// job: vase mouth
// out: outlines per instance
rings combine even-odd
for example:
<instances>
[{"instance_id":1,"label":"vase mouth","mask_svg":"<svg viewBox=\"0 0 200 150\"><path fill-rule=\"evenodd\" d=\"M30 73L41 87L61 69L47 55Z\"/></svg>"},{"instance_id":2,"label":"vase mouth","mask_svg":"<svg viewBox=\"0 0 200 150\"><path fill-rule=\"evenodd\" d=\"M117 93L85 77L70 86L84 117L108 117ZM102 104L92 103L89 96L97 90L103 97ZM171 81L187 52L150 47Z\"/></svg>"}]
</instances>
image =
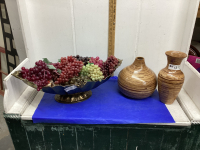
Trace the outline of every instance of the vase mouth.
<instances>
[{"instance_id":1,"label":"vase mouth","mask_svg":"<svg viewBox=\"0 0 200 150\"><path fill-rule=\"evenodd\" d=\"M168 56L180 58L186 58L187 56L187 54L180 51L167 51L164 53Z\"/></svg>"},{"instance_id":2,"label":"vase mouth","mask_svg":"<svg viewBox=\"0 0 200 150\"><path fill-rule=\"evenodd\" d=\"M143 57L136 57L135 60L131 66L132 66L132 65L136 67L136 66L140 68L145 66L145 61Z\"/></svg>"},{"instance_id":3,"label":"vase mouth","mask_svg":"<svg viewBox=\"0 0 200 150\"><path fill-rule=\"evenodd\" d=\"M142 57L136 57L136 60L144 60L144 58Z\"/></svg>"}]
</instances>

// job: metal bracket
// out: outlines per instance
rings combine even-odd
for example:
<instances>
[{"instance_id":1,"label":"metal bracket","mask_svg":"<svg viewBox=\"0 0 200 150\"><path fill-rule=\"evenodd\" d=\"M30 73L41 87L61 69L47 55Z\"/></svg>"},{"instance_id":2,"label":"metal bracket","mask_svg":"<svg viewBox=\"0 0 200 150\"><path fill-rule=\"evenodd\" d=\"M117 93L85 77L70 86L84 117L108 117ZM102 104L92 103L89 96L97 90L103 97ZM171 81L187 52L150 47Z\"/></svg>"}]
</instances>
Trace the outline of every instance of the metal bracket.
<instances>
[{"instance_id":1,"label":"metal bracket","mask_svg":"<svg viewBox=\"0 0 200 150\"><path fill-rule=\"evenodd\" d=\"M13 119L20 120L21 119L21 115L17 114L9 114L3 113L5 119Z\"/></svg>"}]
</instances>

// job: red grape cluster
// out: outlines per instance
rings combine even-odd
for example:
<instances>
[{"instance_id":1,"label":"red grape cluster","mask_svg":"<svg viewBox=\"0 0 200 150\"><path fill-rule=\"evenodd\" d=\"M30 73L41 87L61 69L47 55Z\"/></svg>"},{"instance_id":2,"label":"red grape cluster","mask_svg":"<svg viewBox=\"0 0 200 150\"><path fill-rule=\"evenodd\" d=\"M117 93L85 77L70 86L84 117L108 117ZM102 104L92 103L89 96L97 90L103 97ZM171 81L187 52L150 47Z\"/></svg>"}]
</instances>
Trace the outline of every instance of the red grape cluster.
<instances>
[{"instance_id":1,"label":"red grape cluster","mask_svg":"<svg viewBox=\"0 0 200 150\"><path fill-rule=\"evenodd\" d=\"M104 78L105 78L110 75L115 71L115 68L118 64L118 60L115 56L111 56L107 58L106 62L104 62L102 67L101 70L103 72Z\"/></svg>"},{"instance_id":2,"label":"red grape cluster","mask_svg":"<svg viewBox=\"0 0 200 150\"><path fill-rule=\"evenodd\" d=\"M91 57L90 61L88 62L90 63L94 63L94 65L98 65L101 69L103 65L103 61L99 59L98 55L96 58Z\"/></svg>"},{"instance_id":3,"label":"red grape cluster","mask_svg":"<svg viewBox=\"0 0 200 150\"><path fill-rule=\"evenodd\" d=\"M40 60L34 64L36 65L36 66L32 68L28 69L27 69L24 67L21 68L21 72L22 78L27 79L27 80L32 82L36 84L37 85L37 89L39 92L41 88L49 83L48 80L50 80L52 77L51 73L50 72L50 71L45 63L41 60Z\"/></svg>"},{"instance_id":4,"label":"red grape cluster","mask_svg":"<svg viewBox=\"0 0 200 150\"><path fill-rule=\"evenodd\" d=\"M52 63L52 65L56 68L58 68L59 64L58 62L56 63Z\"/></svg>"},{"instance_id":5,"label":"red grape cluster","mask_svg":"<svg viewBox=\"0 0 200 150\"><path fill-rule=\"evenodd\" d=\"M69 81L69 79L73 78L75 76L79 76L79 72L81 71L83 64L83 62L81 61L79 61L75 58L71 56L66 57L68 58L64 57L61 57L61 61L58 67L62 71L59 77L55 82L55 84L64 84Z\"/></svg>"},{"instance_id":6,"label":"red grape cluster","mask_svg":"<svg viewBox=\"0 0 200 150\"><path fill-rule=\"evenodd\" d=\"M50 72L52 76L52 80L55 82L59 76L60 75L57 70L59 65L59 63L50 63L50 65L53 65L56 69L55 70L53 69L50 70Z\"/></svg>"}]
</instances>

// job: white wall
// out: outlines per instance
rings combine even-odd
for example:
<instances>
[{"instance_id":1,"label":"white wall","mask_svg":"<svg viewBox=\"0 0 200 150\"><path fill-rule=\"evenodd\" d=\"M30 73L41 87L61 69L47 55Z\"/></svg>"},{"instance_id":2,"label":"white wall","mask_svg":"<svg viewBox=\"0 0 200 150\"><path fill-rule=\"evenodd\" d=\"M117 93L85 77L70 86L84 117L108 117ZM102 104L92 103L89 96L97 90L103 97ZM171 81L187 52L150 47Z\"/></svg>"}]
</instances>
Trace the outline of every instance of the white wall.
<instances>
[{"instance_id":1,"label":"white wall","mask_svg":"<svg viewBox=\"0 0 200 150\"><path fill-rule=\"evenodd\" d=\"M83 2L74 0L75 1L69 0L42 0L44 1L36 0L19 0L18 3L21 19L22 26L24 27L24 36L26 40L26 48L27 54L30 59L34 61L46 57L53 61L57 61L59 57L78 54L85 56L99 56L105 60L107 56L108 40L108 1L102 0L97 1L89 0Z\"/></svg>"},{"instance_id":2,"label":"white wall","mask_svg":"<svg viewBox=\"0 0 200 150\"><path fill-rule=\"evenodd\" d=\"M157 75L160 70L166 66L167 60L165 55L165 51L172 50L177 50L181 51L182 40L187 20L188 7L191 0L166 0L168 1L160 0L128 0L125 2L122 0L118 0L117 3L116 33L116 42L115 46L116 56L123 59L124 61L122 65L118 71L122 68L133 62L135 58L139 56L144 57L147 65L150 69L151 68Z\"/></svg>"},{"instance_id":3,"label":"white wall","mask_svg":"<svg viewBox=\"0 0 200 150\"><path fill-rule=\"evenodd\" d=\"M57 61L58 57L79 54L85 56L99 56L105 60L107 56L108 42L108 11L109 5L108 0L98 0L100 1L88 0L81 1L75 0L17 0L21 24L27 55L31 59L32 64L37 60L46 57L53 61ZM183 44L185 40L188 40L189 36L183 39L185 32L192 28L190 23L188 27L188 10L191 14L191 5L195 6L198 0L137 0L117 0L116 31L115 54L118 58L123 59L123 65L117 70L115 75L117 75L122 68L132 63L137 56L141 56L145 58L147 66L151 68L156 74L163 68L166 66L167 58L166 60L165 51L170 50L177 50L184 51L188 46ZM15 19L11 17L11 24ZM13 12L9 8L9 13ZM15 0L7 0L11 2Z\"/></svg>"}]
</instances>

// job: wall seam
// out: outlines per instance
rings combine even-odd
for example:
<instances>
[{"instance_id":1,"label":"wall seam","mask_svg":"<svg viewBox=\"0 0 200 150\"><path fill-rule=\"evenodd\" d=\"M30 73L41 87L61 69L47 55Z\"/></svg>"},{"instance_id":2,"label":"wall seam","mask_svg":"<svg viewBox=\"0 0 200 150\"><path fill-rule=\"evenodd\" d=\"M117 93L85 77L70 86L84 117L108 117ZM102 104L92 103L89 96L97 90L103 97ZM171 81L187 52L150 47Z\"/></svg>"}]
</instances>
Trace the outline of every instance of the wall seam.
<instances>
[{"instance_id":1,"label":"wall seam","mask_svg":"<svg viewBox=\"0 0 200 150\"><path fill-rule=\"evenodd\" d=\"M72 35L73 41L74 55L77 55L76 44L76 38L75 25L74 9L74 7L73 0L70 0L71 13L71 17L72 29Z\"/></svg>"},{"instance_id":2,"label":"wall seam","mask_svg":"<svg viewBox=\"0 0 200 150\"><path fill-rule=\"evenodd\" d=\"M138 48L139 38L140 30L141 22L141 18L142 6L143 0L141 0L139 4L139 9L138 20L137 24L138 24L137 28L136 39L135 49L134 54L135 56L134 57L136 58L138 54Z\"/></svg>"}]
</instances>

